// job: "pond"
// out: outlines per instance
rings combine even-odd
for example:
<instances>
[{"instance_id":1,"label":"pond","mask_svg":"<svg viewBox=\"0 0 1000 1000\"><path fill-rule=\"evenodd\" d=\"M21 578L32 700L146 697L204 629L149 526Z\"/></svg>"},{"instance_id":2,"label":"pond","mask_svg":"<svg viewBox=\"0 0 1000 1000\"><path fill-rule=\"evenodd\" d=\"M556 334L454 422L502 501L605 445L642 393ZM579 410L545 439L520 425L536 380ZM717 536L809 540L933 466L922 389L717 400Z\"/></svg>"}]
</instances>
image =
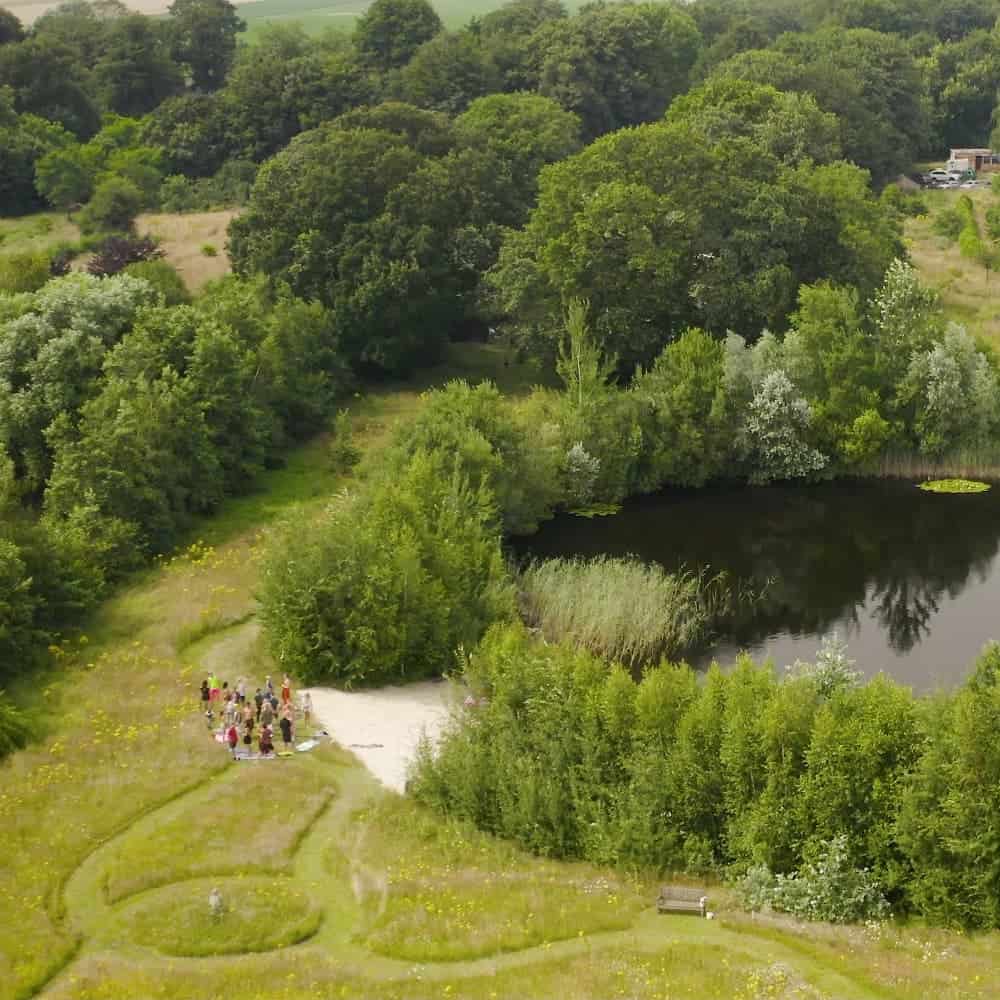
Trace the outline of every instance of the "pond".
<instances>
[{"instance_id":1,"label":"pond","mask_svg":"<svg viewBox=\"0 0 1000 1000\"><path fill-rule=\"evenodd\" d=\"M796 487L738 488L714 487L696 491L673 490L628 501L619 514L603 517L558 516L530 538L516 540L516 553L526 557L634 555L670 569L710 567L764 592L761 600L719 625L714 644L687 657L695 665L731 662L741 649L760 659L772 658L779 670L798 659L813 661L822 637L836 630L859 669L869 676L882 670L919 691L960 683L987 641L1000 636L1000 487L975 495L942 495L923 492L912 483L892 480L868 480Z\"/></svg>"}]
</instances>

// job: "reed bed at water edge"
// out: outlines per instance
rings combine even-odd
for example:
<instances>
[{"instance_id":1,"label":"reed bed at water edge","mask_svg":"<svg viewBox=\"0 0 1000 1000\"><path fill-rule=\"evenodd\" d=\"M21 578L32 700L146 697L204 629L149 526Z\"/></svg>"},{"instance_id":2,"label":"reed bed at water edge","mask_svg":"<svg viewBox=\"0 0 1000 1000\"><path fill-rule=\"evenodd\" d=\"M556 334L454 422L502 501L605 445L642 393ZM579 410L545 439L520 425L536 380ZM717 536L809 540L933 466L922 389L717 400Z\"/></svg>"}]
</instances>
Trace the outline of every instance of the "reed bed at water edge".
<instances>
[{"instance_id":1,"label":"reed bed at water edge","mask_svg":"<svg viewBox=\"0 0 1000 1000\"><path fill-rule=\"evenodd\" d=\"M878 461L873 473L878 477L920 480L927 479L960 478L976 480L1000 480L1000 449L994 448L965 449L940 457L922 455L914 451L885 453Z\"/></svg>"},{"instance_id":2,"label":"reed bed at water edge","mask_svg":"<svg viewBox=\"0 0 1000 1000\"><path fill-rule=\"evenodd\" d=\"M709 575L708 571L668 573L660 564L642 562L637 557L619 558L602 556L587 560L558 558L528 564L519 577L519 602L522 615L529 626L538 627L548 641L567 640L604 657L631 667L679 656L707 638L714 621L732 606L732 591L724 574Z\"/></svg>"}]
</instances>

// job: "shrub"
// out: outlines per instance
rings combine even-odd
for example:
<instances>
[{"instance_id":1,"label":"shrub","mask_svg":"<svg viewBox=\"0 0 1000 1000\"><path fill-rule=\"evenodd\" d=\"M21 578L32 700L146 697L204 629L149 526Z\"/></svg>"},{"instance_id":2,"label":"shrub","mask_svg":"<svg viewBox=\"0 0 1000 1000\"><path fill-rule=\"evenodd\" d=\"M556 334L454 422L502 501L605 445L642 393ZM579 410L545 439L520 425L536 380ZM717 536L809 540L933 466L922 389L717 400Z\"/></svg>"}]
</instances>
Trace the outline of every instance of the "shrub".
<instances>
[{"instance_id":1,"label":"shrub","mask_svg":"<svg viewBox=\"0 0 1000 1000\"><path fill-rule=\"evenodd\" d=\"M12 294L37 291L52 275L49 257L43 252L33 252L4 255L0 257L0 291Z\"/></svg>"},{"instance_id":2,"label":"shrub","mask_svg":"<svg viewBox=\"0 0 1000 1000\"><path fill-rule=\"evenodd\" d=\"M207 243L202 245L200 249L202 254L207 257L216 257L218 254L218 248L213 244Z\"/></svg>"},{"instance_id":3,"label":"shrub","mask_svg":"<svg viewBox=\"0 0 1000 1000\"><path fill-rule=\"evenodd\" d=\"M183 280L174 267L163 259L144 259L127 264L123 269L126 274L145 280L163 295L165 305L172 306L189 302L191 297Z\"/></svg>"},{"instance_id":4,"label":"shrub","mask_svg":"<svg viewBox=\"0 0 1000 1000\"><path fill-rule=\"evenodd\" d=\"M12 752L26 745L30 736L30 727L28 721L23 712L6 699L4 692L0 689L0 759Z\"/></svg>"},{"instance_id":5,"label":"shrub","mask_svg":"<svg viewBox=\"0 0 1000 1000\"><path fill-rule=\"evenodd\" d=\"M346 685L397 681L442 673L450 665L456 646L474 644L493 620L512 614L513 603L501 553L492 498L484 487L473 488L452 461L418 452L397 476L370 487L368 492L335 505L320 523L293 524L271 547L265 562L261 606L274 655L308 682L323 679Z\"/></svg>"},{"instance_id":6,"label":"shrub","mask_svg":"<svg viewBox=\"0 0 1000 1000\"><path fill-rule=\"evenodd\" d=\"M843 923L884 919L889 916L890 908L878 882L868 869L855 867L851 860L846 835L839 835L823 844L816 861L803 866L800 871L787 875L773 874L765 864L751 867L739 886L746 904L755 910L770 908L789 913L802 919Z\"/></svg>"},{"instance_id":7,"label":"shrub","mask_svg":"<svg viewBox=\"0 0 1000 1000\"><path fill-rule=\"evenodd\" d=\"M155 260L163 256L163 252L152 237L148 235L140 238L125 236L108 236L97 248L87 266L88 273L98 276L111 276L124 270L128 265Z\"/></svg>"},{"instance_id":8,"label":"shrub","mask_svg":"<svg viewBox=\"0 0 1000 1000\"><path fill-rule=\"evenodd\" d=\"M354 442L353 428L350 413L345 409L341 409L335 418L329 450L329 454L331 465L334 471L341 473L349 472L360 460L361 452Z\"/></svg>"},{"instance_id":9,"label":"shrub","mask_svg":"<svg viewBox=\"0 0 1000 1000\"><path fill-rule=\"evenodd\" d=\"M134 220L144 205L144 194L133 182L121 178L113 177L105 180L96 188L91 199L80 213L78 219L81 230L85 233L110 232L127 232L131 230Z\"/></svg>"}]
</instances>

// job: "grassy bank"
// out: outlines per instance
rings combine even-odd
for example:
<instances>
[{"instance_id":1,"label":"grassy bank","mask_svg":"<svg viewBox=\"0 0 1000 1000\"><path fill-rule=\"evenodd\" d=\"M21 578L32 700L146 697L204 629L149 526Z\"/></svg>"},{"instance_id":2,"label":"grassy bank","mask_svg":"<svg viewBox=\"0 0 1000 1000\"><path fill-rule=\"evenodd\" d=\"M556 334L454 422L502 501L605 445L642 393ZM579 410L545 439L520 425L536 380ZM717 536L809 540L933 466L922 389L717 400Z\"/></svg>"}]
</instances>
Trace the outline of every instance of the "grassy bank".
<instances>
[{"instance_id":1,"label":"grassy bank","mask_svg":"<svg viewBox=\"0 0 1000 1000\"><path fill-rule=\"evenodd\" d=\"M907 220L905 231L906 242L912 260L924 282L939 293L946 312L954 320L965 325L971 333L982 337L1000 350L1000 276L984 268L980 263L962 256L958 243L936 233L934 229L934 217L944 209L953 207L960 196L969 195L981 233L987 233L985 214L988 207L998 200L987 187L967 190L929 190L922 193L930 211L928 215Z\"/></svg>"},{"instance_id":2,"label":"grassy bank","mask_svg":"<svg viewBox=\"0 0 1000 1000\"><path fill-rule=\"evenodd\" d=\"M333 746L285 761L238 766L207 736L195 692L207 665L230 677L268 664L252 621L259 531L296 504L318 504L347 481L327 465L322 439L291 456L287 467L262 476L257 492L224 508L180 554L151 569L104 606L87 632L60 646L58 674L34 692L47 713L47 729L33 746L0 764L0 813L5 829L5 863L0 870L0 998L251 998L543 998L835 997L839 1000L919 997L931 992L945 1000L992 997L1000 970L1000 936L970 937L916 929L830 929L748 919L721 893L713 893L714 922L654 914L652 881L591 866L544 861L382 791L351 757ZM459 348L421 383L379 389L353 401L363 448L378 449L395 422L416 413L430 379L499 374L512 390L533 380L531 371L518 372L493 348ZM221 925L210 924L198 901L217 883L229 907ZM190 641L207 608L213 621ZM280 798L277 814L261 799ZM225 961L203 954L228 951Z\"/></svg>"}]
</instances>

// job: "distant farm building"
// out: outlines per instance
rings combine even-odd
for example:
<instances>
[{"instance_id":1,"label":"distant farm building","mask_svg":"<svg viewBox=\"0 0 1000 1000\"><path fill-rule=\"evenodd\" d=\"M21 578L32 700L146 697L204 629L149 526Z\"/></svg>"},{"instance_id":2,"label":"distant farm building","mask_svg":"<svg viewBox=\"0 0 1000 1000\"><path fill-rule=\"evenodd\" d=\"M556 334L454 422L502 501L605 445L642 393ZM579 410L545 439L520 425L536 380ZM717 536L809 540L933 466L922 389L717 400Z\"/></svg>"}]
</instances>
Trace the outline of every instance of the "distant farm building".
<instances>
[{"instance_id":1,"label":"distant farm building","mask_svg":"<svg viewBox=\"0 0 1000 1000\"><path fill-rule=\"evenodd\" d=\"M984 169L991 170L1000 166L1000 156L996 155L991 149L979 148L953 148L950 152L949 165L962 169L971 169L978 172Z\"/></svg>"}]
</instances>

